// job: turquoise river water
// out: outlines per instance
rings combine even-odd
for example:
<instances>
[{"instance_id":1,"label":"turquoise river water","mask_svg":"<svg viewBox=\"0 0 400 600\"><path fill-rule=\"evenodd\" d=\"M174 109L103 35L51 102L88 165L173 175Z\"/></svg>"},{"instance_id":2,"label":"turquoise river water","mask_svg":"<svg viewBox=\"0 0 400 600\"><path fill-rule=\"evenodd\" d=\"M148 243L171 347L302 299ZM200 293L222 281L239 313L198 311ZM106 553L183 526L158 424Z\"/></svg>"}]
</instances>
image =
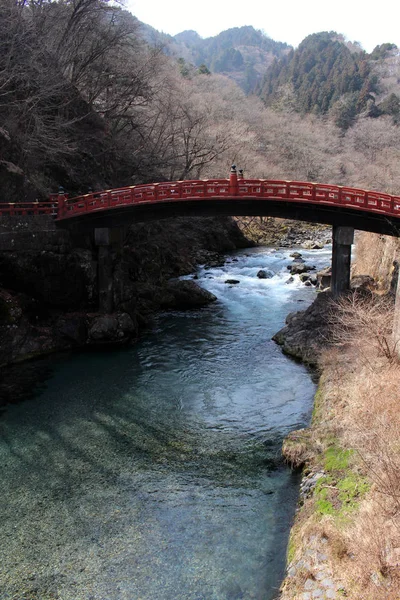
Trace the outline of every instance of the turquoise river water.
<instances>
[{"instance_id":1,"label":"turquoise river water","mask_svg":"<svg viewBox=\"0 0 400 600\"><path fill-rule=\"evenodd\" d=\"M81 354L58 360L45 388L32 399L7 407L0 417L0 600L238 600L271 600L276 597L284 570L286 544L298 493L299 478L280 462L281 441L288 432L309 422L315 388L307 369L284 356L271 338L291 311L307 307L316 292L297 281L287 284L290 251L257 248L230 255L222 268L198 269L199 284L216 294L219 301L203 310L162 314L138 344L116 352ZM302 251L306 260L320 267L328 265L330 250ZM255 277L261 267L272 276L262 280ZM228 277L240 280L238 285L226 285Z\"/></svg>"}]
</instances>

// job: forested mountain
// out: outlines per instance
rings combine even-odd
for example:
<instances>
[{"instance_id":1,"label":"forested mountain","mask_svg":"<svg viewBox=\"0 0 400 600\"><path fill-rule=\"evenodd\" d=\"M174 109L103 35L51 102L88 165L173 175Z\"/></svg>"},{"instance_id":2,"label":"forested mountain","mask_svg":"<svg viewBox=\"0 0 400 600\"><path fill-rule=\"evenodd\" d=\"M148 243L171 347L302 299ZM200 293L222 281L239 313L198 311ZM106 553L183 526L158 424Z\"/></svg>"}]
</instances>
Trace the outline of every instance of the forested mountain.
<instances>
[{"instance_id":1,"label":"forested mountain","mask_svg":"<svg viewBox=\"0 0 400 600\"><path fill-rule=\"evenodd\" d=\"M173 37L158 33L153 28L142 24L145 39L152 44L162 45L167 53L182 59L187 63L199 67L203 65L212 72L224 74L235 80L246 92L252 92L274 59L283 56L291 49L286 43L276 42L251 26L236 27L222 32L216 36L204 39L199 36L195 31L184 31Z\"/></svg>"},{"instance_id":2,"label":"forested mountain","mask_svg":"<svg viewBox=\"0 0 400 600\"><path fill-rule=\"evenodd\" d=\"M356 115L365 111L371 116L396 113L396 96L378 106L375 101L380 92L379 79L374 69L374 62L385 59L388 54L397 48L392 44L384 44L378 47L369 55L356 45L345 43L343 37L334 32L323 32L308 36L296 50L292 50L282 58L275 60L268 70L259 89L259 93L267 106L290 108L302 113L325 114L332 110L338 126L345 129L352 124Z\"/></svg>"}]
</instances>

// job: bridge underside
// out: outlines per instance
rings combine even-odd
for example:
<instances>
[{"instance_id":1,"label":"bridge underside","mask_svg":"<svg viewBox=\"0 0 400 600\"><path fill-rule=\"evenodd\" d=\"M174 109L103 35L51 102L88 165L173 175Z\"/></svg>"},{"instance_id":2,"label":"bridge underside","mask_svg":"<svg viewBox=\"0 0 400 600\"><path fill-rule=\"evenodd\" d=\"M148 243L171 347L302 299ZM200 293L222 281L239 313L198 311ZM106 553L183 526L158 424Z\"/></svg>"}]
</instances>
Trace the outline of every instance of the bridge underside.
<instances>
[{"instance_id":1,"label":"bridge underside","mask_svg":"<svg viewBox=\"0 0 400 600\"><path fill-rule=\"evenodd\" d=\"M347 207L322 204L314 205L308 203L279 200L264 200L257 198L244 200L224 198L224 199L209 199L144 203L126 206L115 207L109 210L92 211L69 218L56 221L58 227L65 228L78 232L90 231L94 228L106 227L111 228L125 226L135 223L153 221L172 217L197 216L268 216L338 226L352 227L355 229L400 237L400 217L391 217L384 214L370 213L362 210Z\"/></svg>"}]
</instances>

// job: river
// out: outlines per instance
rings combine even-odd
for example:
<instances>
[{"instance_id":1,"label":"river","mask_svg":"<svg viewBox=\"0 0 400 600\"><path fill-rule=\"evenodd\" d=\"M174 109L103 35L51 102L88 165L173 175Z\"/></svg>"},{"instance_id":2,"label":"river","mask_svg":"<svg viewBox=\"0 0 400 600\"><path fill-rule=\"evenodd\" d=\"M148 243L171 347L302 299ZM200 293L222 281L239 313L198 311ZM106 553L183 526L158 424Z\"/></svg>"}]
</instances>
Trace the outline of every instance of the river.
<instances>
[{"instance_id":1,"label":"river","mask_svg":"<svg viewBox=\"0 0 400 600\"><path fill-rule=\"evenodd\" d=\"M162 314L138 344L117 352L77 354L57 361L44 389L27 401L7 407L0 419L0 536L1 542L0 599L37 600L271 600L275 598L284 572L285 550L298 492L299 478L280 462L281 441L287 432L309 423L315 387L305 367L285 357L271 339L291 311L306 308L316 293L296 280L288 285L289 250L257 248L230 255L222 268L198 268L198 283L218 296L218 302L198 311ZM308 262L322 268L329 263L330 250L301 251ZM256 275L261 268L269 272L269 279L258 279ZM225 284L226 279L239 279L239 285Z\"/></svg>"}]
</instances>

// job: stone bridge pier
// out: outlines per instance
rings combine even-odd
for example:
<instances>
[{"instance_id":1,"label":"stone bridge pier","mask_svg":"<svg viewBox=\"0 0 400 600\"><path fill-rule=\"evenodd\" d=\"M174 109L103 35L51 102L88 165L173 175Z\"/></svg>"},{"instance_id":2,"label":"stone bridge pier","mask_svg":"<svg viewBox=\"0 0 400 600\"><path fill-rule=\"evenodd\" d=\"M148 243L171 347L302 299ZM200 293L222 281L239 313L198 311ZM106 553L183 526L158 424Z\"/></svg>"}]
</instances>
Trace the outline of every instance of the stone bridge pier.
<instances>
[{"instance_id":1,"label":"stone bridge pier","mask_svg":"<svg viewBox=\"0 0 400 600\"><path fill-rule=\"evenodd\" d=\"M398 274L397 283L395 301L395 306L393 328L393 337L395 344L395 351L400 360L400 273Z\"/></svg>"},{"instance_id":2,"label":"stone bridge pier","mask_svg":"<svg viewBox=\"0 0 400 600\"><path fill-rule=\"evenodd\" d=\"M105 313L109 313L113 312L114 306L113 271L113 266L114 256L116 252L122 253L124 239L126 231L124 227L117 227L113 228L105 227L94 229L94 243L97 248L98 280L98 300L99 312Z\"/></svg>"},{"instance_id":3,"label":"stone bridge pier","mask_svg":"<svg viewBox=\"0 0 400 600\"><path fill-rule=\"evenodd\" d=\"M332 267L331 292L335 298L344 292L350 289L351 254L351 248L354 241L354 228L345 226L333 226L332 235Z\"/></svg>"}]
</instances>

